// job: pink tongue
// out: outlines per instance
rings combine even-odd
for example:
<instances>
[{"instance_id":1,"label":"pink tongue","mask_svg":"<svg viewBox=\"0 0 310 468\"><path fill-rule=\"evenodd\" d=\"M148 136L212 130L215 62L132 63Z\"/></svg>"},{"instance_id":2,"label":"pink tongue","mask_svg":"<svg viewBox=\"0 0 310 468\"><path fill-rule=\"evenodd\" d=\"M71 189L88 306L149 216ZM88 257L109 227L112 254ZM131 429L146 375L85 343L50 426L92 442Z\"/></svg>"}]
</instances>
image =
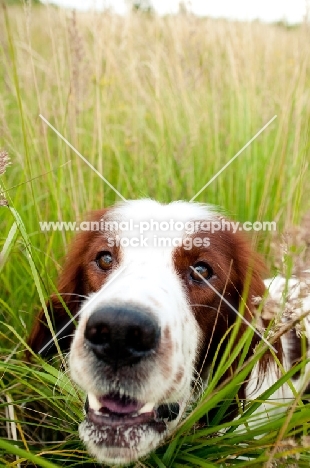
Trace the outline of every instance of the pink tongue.
<instances>
[{"instance_id":1,"label":"pink tongue","mask_svg":"<svg viewBox=\"0 0 310 468\"><path fill-rule=\"evenodd\" d=\"M125 396L120 397L119 395L109 395L100 397L100 402L102 405L101 411L106 409L111 412L121 414L125 414L136 413L141 409L143 405L135 400Z\"/></svg>"}]
</instances>

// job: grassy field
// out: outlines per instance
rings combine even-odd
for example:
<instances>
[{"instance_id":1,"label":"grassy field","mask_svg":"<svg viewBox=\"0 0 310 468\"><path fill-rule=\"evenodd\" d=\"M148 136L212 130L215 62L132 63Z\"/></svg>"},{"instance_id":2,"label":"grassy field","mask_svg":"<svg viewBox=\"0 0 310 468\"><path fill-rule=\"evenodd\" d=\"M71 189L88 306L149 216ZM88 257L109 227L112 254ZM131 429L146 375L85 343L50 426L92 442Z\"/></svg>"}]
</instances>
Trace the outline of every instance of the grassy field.
<instances>
[{"instance_id":1,"label":"grassy field","mask_svg":"<svg viewBox=\"0 0 310 468\"><path fill-rule=\"evenodd\" d=\"M99 13L76 14L51 7L23 7L2 8L0 18L0 148L8 152L12 163L0 177L2 194L11 208L0 206L0 368L0 466L78 466L91 461L77 437L77 423L82 417L82 396L69 382L66 369L58 370L58 363L40 363L31 367L23 362L24 341L33 317L54 286L67 245L72 236L70 232L40 232L39 221L80 220L85 212L112 204L119 198L40 118L40 113L58 129L91 164L127 198L151 197L166 202L177 199L189 200L276 114L277 118L196 200L219 205L239 221L276 220L279 234L300 221L310 207L309 134L310 110L310 29L303 26L290 29L280 25L248 24L183 16L162 18L137 14L125 18ZM211 391L178 431L173 440L138 466L178 467L261 466L309 466L310 408L299 401L294 410L262 426L260 439L254 439L252 430L238 437L232 429L224 436L214 436L221 425L217 420L211 428L193 428L200 415L234 392L237 382L233 380L221 393ZM273 268L274 252L270 252L271 234L255 234L252 242L266 257L268 265ZM241 454L251 457L251 461L233 458Z\"/></svg>"}]
</instances>

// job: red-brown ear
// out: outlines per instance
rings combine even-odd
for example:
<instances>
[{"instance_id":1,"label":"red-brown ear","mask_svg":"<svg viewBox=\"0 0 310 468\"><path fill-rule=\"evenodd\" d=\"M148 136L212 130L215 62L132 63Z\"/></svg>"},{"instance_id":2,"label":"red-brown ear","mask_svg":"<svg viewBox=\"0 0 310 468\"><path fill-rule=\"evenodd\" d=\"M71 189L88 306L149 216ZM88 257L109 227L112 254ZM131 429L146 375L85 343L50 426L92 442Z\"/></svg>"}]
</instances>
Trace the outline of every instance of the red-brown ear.
<instances>
[{"instance_id":1,"label":"red-brown ear","mask_svg":"<svg viewBox=\"0 0 310 468\"><path fill-rule=\"evenodd\" d=\"M267 269L260 255L252 249L248 238L241 233L237 233L234 240L235 254L234 264L237 275L237 279L236 283L238 291L239 301L239 312L242 312L245 319L256 327L257 323L257 314L259 309L257 306L265 295L266 289L263 279L266 273ZM260 340L259 334L254 333L250 347L248 357L252 354L256 346ZM248 329L248 325L242 322L235 341L239 342L245 331ZM260 365L264 371L266 363L271 357L268 349L265 355L260 361ZM281 343L276 343L273 345L281 355ZM267 328L270 323L261 319L261 323Z\"/></svg>"},{"instance_id":2,"label":"red-brown ear","mask_svg":"<svg viewBox=\"0 0 310 468\"><path fill-rule=\"evenodd\" d=\"M253 298L263 297L266 289L263 281L263 277L266 273L267 270L261 256L252 249L248 239L240 233L238 233L235 239L236 255L236 261L234 266L237 270L238 280L238 290L240 297L240 308L242 308L241 302L245 299L247 313L245 312L249 319L253 318L254 304Z\"/></svg>"},{"instance_id":3,"label":"red-brown ear","mask_svg":"<svg viewBox=\"0 0 310 468\"><path fill-rule=\"evenodd\" d=\"M81 277L82 272L77 267L76 269L65 267L60 279L58 288L59 294L52 295L46 304L48 313L53 327L54 334L58 334L57 337L58 344L61 351L66 352L69 350L73 332L75 328L74 322L70 319L77 314L83 299L83 293ZM27 341L30 348L36 353L46 357L57 353L57 348L51 331L48 325L44 310L42 309L37 316L35 320L29 337ZM30 359L31 353L27 350L26 357Z\"/></svg>"},{"instance_id":4,"label":"red-brown ear","mask_svg":"<svg viewBox=\"0 0 310 468\"><path fill-rule=\"evenodd\" d=\"M64 352L69 350L72 337L75 327L75 321L71 320L79 311L81 303L89 292L87 289L87 280L84 278L83 269L87 251L93 240L94 232L90 230L82 232L76 236L72 243L61 275L58 284L58 294L52 295L47 303L47 308L53 327L54 334L60 332L57 338L60 349ZM42 309L36 318L34 324L27 342L30 348L36 353L38 353L45 357L56 353L57 349L43 309ZM88 221L97 221L101 220L106 210L100 210L89 214ZM32 355L30 351L25 354L28 358Z\"/></svg>"}]
</instances>

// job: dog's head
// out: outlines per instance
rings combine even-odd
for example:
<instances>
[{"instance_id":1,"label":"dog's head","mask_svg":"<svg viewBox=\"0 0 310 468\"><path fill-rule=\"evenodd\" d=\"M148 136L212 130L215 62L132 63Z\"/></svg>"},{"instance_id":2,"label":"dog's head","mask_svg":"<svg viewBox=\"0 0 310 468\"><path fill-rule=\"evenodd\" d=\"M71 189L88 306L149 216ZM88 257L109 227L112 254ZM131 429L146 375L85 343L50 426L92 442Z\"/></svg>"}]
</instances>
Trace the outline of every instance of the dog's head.
<instances>
[{"instance_id":1,"label":"dog's head","mask_svg":"<svg viewBox=\"0 0 310 468\"><path fill-rule=\"evenodd\" d=\"M124 464L146 455L171 433L178 423L192 395L194 384L199 375L205 380L220 345L225 346L225 335L237 319L235 313L228 303L237 310L243 301L243 315L251 322L253 309L252 297L264 295L264 287L261 277L262 263L239 231L233 233L233 226L209 207L193 203L179 202L163 205L151 200L126 202L93 214L87 231L80 233L73 242L59 282L59 295L52 296L48 305L56 333L69 323L59 336L59 345L62 350L70 349L69 360L72 379L87 393L85 421L80 424L80 435L90 452L100 461L112 464ZM55 345L42 311L30 336L29 343L34 351L49 354L55 352ZM79 323L75 330L69 319L66 306ZM242 323L236 339L246 328Z\"/></svg>"}]
</instances>

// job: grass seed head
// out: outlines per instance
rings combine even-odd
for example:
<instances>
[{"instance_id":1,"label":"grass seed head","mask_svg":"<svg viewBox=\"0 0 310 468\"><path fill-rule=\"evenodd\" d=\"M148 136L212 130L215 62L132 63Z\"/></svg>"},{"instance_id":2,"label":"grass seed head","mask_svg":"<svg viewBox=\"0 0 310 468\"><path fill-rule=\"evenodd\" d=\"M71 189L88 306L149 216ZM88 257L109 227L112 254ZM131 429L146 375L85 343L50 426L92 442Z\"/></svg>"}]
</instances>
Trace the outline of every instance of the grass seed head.
<instances>
[{"instance_id":1,"label":"grass seed head","mask_svg":"<svg viewBox=\"0 0 310 468\"><path fill-rule=\"evenodd\" d=\"M7 152L4 150L0 150L0 176L4 174L6 170L7 167L11 164L10 159ZM0 187L0 207L3 206L8 206L8 202L6 198L5 197L4 193L1 189L1 185Z\"/></svg>"},{"instance_id":2,"label":"grass seed head","mask_svg":"<svg viewBox=\"0 0 310 468\"><path fill-rule=\"evenodd\" d=\"M11 164L10 159L7 152L4 150L0 150L0 175L3 175L5 172L7 167Z\"/></svg>"}]
</instances>

